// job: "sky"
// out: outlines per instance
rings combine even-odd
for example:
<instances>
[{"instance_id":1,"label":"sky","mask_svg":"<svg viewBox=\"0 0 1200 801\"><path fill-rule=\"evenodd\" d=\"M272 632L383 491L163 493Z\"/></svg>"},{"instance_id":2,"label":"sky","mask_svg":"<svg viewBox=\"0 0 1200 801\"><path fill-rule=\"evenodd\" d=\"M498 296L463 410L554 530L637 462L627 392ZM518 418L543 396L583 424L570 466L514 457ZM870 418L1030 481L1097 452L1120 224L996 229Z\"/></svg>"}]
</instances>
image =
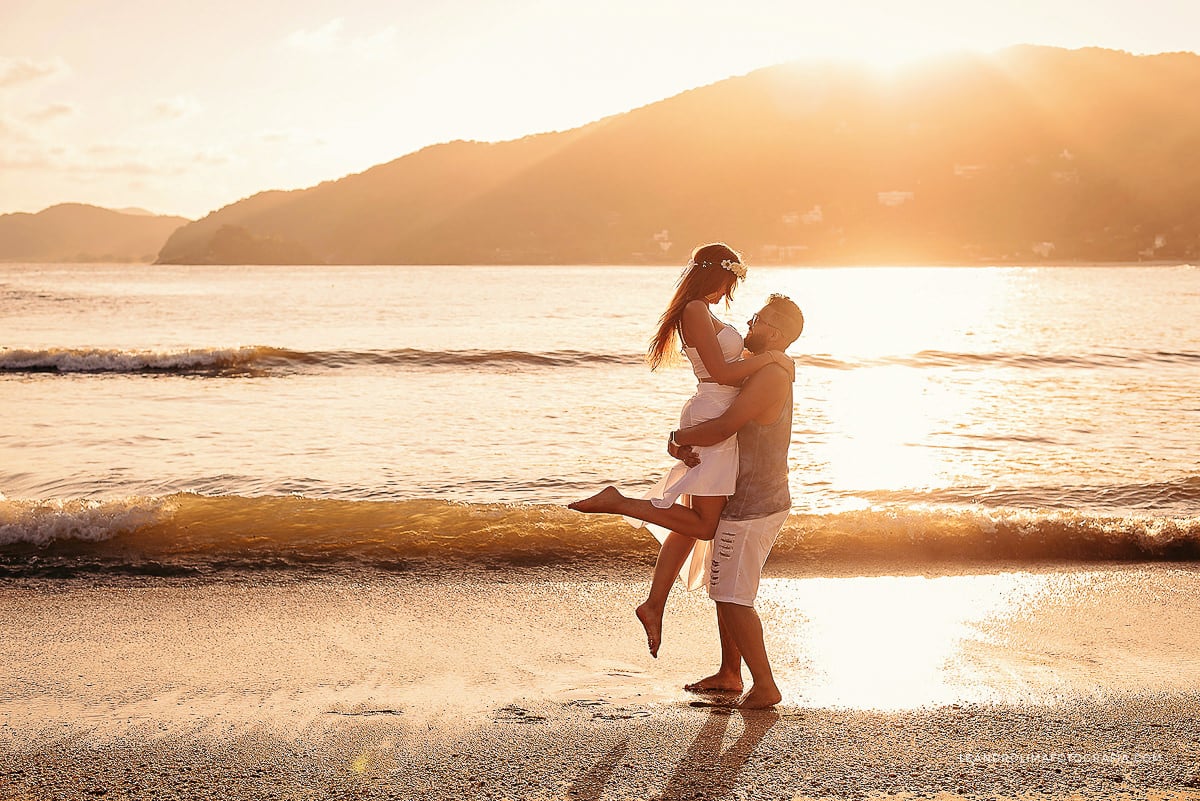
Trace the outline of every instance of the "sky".
<instances>
[{"instance_id":1,"label":"sky","mask_svg":"<svg viewBox=\"0 0 1200 801\"><path fill-rule=\"evenodd\" d=\"M988 52L1019 43L1069 47L1099 46L1141 53L1200 50L1200 5L1191 0L908 0L747 0L713 3L702 0L607 0L603 3L568 0L422 0L205 0L0 0L0 212L33 212L61 202L78 202L198 217L261 190L300 188L355 173L435 143L457 139L500 140L573 127L760 67L797 60L859 61L882 68L959 49Z\"/></svg>"}]
</instances>

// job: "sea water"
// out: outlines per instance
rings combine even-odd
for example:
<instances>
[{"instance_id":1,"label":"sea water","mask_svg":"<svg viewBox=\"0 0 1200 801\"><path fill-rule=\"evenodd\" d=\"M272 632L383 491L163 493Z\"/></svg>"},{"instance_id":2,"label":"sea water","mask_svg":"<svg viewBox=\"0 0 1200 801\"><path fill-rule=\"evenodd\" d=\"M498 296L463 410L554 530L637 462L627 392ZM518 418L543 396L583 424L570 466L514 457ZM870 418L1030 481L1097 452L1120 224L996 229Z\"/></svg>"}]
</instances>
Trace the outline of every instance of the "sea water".
<instances>
[{"instance_id":1,"label":"sea water","mask_svg":"<svg viewBox=\"0 0 1200 801\"><path fill-rule=\"evenodd\" d=\"M538 564L643 552L649 546L634 529L565 511L560 505L612 483L635 495L649 487L668 465L664 442L695 382L685 367L649 371L645 348L678 278L677 267L529 267L24 265L0 266L0 567L8 574L72 575L80 571L212 572L312 565L373 565L402 570L413 560L448 557ZM1200 272L1190 266L1117 267L755 268L721 316L740 329L772 291L790 295L806 313L806 331L790 350L797 362L790 480L795 509L774 557L783 562L820 555L911 554L956 558L1196 559L1200 554L1200 476L1195 449L1200 428Z\"/></svg>"}]
</instances>

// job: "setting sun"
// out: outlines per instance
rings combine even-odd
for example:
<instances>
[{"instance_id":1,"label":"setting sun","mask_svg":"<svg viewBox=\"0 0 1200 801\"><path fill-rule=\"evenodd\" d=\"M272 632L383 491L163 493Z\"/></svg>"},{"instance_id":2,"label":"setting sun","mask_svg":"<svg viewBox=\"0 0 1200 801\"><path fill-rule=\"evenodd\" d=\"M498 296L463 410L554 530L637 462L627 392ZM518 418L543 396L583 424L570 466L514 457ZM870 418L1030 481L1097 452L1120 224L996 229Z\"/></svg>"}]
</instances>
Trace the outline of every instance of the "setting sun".
<instances>
[{"instance_id":1,"label":"setting sun","mask_svg":"<svg viewBox=\"0 0 1200 801\"><path fill-rule=\"evenodd\" d=\"M0 191L9 211L29 211L66 201L197 216L265 188L299 188L362 170L434 143L456 139L501 140L574 127L703 85L777 63L827 61L857 63L884 70L947 52L989 52L1021 41L1071 47L1097 45L1147 52L1186 48L1188 24L1177 7L1157 13L1151 3L1128 22L1112 9L1100 14L1071 0L1013 6L928 0L920 3L788 3L766 0L728 6L678 2L636 3L626 0L594 8L579 4L461 3L411 14L385 2L355 2L335 13L293 4L256 4L252 15L230 0L194 7L174 3L106 6L62 0L16 0L0 11L0 93L4 98L0 129ZM113 57L114 49L137 48L137 63Z\"/></svg>"}]
</instances>

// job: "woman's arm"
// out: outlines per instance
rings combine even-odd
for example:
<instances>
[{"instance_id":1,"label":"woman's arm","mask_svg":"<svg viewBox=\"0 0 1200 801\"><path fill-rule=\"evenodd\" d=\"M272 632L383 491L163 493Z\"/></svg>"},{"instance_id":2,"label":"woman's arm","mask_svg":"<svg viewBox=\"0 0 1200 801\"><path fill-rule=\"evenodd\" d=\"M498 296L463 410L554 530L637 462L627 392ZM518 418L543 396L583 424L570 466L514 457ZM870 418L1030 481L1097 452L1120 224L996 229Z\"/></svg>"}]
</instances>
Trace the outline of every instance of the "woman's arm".
<instances>
[{"instance_id":1,"label":"woman's arm","mask_svg":"<svg viewBox=\"0 0 1200 801\"><path fill-rule=\"evenodd\" d=\"M780 405L787 397L790 382L785 372L771 370L756 374L749 380L728 409L718 417L671 433L667 452L685 456L684 462L691 466L698 462L696 453L680 453L680 449L714 445L732 436L750 421L769 413L772 418L777 417L781 409Z\"/></svg>"},{"instance_id":2,"label":"woman's arm","mask_svg":"<svg viewBox=\"0 0 1200 801\"><path fill-rule=\"evenodd\" d=\"M719 383L731 386L739 386L751 375L769 364L783 364L779 358L773 355L780 351L772 351L732 362L725 362L712 322L711 315L704 301L694 300L685 307L682 317L683 338L687 344L696 349L709 375Z\"/></svg>"}]
</instances>

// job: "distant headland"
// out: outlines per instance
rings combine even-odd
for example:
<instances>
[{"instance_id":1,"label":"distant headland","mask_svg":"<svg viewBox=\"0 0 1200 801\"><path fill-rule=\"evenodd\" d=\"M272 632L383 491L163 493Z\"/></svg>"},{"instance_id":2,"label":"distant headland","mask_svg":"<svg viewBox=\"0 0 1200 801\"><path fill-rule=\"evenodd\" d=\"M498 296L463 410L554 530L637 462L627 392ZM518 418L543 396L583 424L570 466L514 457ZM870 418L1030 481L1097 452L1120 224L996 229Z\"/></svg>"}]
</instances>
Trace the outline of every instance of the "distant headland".
<instances>
[{"instance_id":1,"label":"distant headland","mask_svg":"<svg viewBox=\"0 0 1200 801\"><path fill-rule=\"evenodd\" d=\"M152 262L171 234L189 220L177 216L155 215L142 209L113 210L85 204L65 203L50 207L37 213L15 213L0 215L0 262Z\"/></svg>"}]
</instances>

